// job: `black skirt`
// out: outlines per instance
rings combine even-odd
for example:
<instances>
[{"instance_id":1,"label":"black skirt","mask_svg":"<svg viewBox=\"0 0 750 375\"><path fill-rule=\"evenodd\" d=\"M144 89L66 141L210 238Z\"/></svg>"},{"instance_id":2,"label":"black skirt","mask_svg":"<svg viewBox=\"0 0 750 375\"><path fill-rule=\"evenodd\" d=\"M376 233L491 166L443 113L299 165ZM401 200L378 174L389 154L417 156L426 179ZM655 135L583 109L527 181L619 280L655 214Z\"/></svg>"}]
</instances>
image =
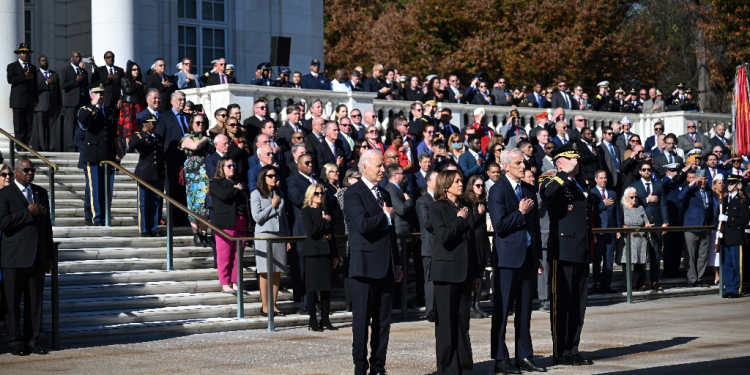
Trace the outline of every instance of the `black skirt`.
<instances>
[{"instance_id":1,"label":"black skirt","mask_svg":"<svg viewBox=\"0 0 750 375\"><path fill-rule=\"evenodd\" d=\"M330 253L322 256L305 256L305 284L307 292L314 291L312 292L331 291L333 288L334 278L333 257Z\"/></svg>"}]
</instances>

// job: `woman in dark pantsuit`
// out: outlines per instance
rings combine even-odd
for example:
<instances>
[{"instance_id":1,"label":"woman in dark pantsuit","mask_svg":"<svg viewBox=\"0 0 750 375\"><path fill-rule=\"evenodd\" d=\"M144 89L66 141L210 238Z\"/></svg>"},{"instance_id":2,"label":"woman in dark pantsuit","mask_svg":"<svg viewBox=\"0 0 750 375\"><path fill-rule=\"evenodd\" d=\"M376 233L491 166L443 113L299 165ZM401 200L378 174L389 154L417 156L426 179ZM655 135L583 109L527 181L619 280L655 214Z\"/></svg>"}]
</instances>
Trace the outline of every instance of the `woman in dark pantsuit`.
<instances>
[{"instance_id":1,"label":"woman in dark pantsuit","mask_svg":"<svg viewBox=\"0 0 750 375\"><path fill-rule=\"evenodd\" d=\"M474 175L469 178L464 196L465 201L470 205L472 212L478 224L474 226L474 230L476 243L476 254L480 275L483 275L484 271L491 253L491 245L489 240L486 222L487 220L487 195L484 181L480 175ZM473 293L471 313L471 318L483 318L489 316L485 312L481 310L480 303L482 290L480 289Z\"/></svg>"},{"instance_id":2,"label":"woman in dark pantsuit","mask_svg":"<svg viewBox=\"0 0 750 375\"><path fill-rule=\"evenodd\" d=\"M309 330L318 331L325 329L337 330L331 323L329 319L330 309L330 294L334 280L334 269L338 264L338 254L331 217L325 210L325 186L316 183L309 186L306 191L302 209L302 220L307 236L303 244L303 253L305 257L305 269L304 274L307 293L307 306L309 317ZM321 311L321 320L319 325L316 316L317 293L320 293Z\"/></svg>"},{"instance_id":3,"label":"woman in dark pantsuit","mask_svg":"<svg viewBox=\"0 0 750 375\"><path fill-rule=\"evenodd\" d=\"M438 374L471 374L473 367L472 351L469 335L469 323L472 292L478 290L481 285L481 272L477 261L474 228L480 224L477 219L482 216L474 215L470 205L461 200L463 185L461 175L456 171L441 171L436 180L435 201L429 208L429 215L435 234L434 249L431 268L431 278L434 284L434 294L436 314L435 330Z\"/></svg>"}]
</instances>

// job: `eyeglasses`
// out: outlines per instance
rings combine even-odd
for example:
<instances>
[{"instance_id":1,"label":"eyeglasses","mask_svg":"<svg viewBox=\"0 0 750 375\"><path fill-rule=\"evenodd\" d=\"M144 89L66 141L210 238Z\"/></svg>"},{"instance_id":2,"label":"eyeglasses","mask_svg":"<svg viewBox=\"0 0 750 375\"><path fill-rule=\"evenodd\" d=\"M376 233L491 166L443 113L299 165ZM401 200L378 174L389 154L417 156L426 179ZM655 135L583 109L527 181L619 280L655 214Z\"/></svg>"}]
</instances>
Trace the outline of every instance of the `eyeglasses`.
<instances>
[{"instance_id":1,"label":"eyeglasses","mask_svg":"<svg viewBox=\"0 0 750 375\"><path fill-rule=\"evenodd\" d=\"M226 163L225 168L231 169L235 169L236 168L236 164L227 164Z\"/></svg>"},{"instance_id":2,"label":"eyeglasses","mask_svg":"<svg viewBox=\"0 0 750 375\"><path fill-rule=\"evenodd\" d=\"M653 170L651 169L642 169L639 171L644 172L650 172Z\"/></svg>"},{"instance_id":3,"label":"eyeglasses","mask_svg":"<svg viewBox=\"0 0 750 375\"><path fill-rule=\"evenodd\" d=\"M434 134L434 131L426 131L423 133L428 134Z\"/></svg>"},{"instance_id":4,"label":"eyeglasses","mask_svg":"<svg viewBox=\"0 0 750 375\"><path fill-rule=\"evenodd\" d=\"M0 177L4 178L8 178L8 177L10 174L6 172L2 172L1 174L0 172Z\"/></svg>"},{"instance_id":5,"label":"eyeglasses","mask_svg":"<svg viewBox=\"0 0 750 375\"><path fill-rule=\"evenodd\" d=\"M330 171L328 172L330 173L339 173L339 170L332 170Z\"/></svg>"},{"instance_id":6,"label":"eyeglasses","mask_svg":"<svg viewBox=\"0 0 750 375\"><path fill-rule=\"evenodd\" d=\"M718 153L723 154L723 151L719 150L714 150L713 153Z\"/></svg>"},{"instance_id":7,"label":"eyeglasses","mask_svg":"<svg viewBox=\"0 0 750 375\"><path fill-rule=\"evenodd\" d=\"M697 127L695 126L687 126L688 129L695 128Z\"/></svg>"},{"instance_id":8,"label":"eyeglasses","mask_svg":"<svg viewBox=\"0 0 750 375\"><path fill-rule=\"evenodd\" d=\"M36 170L36 168L32 168L34 167L30 168L25 168L21 169L23 172L28 174L29 173L34 173Z\"/></svg>"},{"instance_id":9,"label":"eyeglasses","mask_svg":"<svg viewBox=\"0 0 750 375\"><path fill-rule=\"evenodd\" d=\"M604 135L611 136L613 135L613 132L608 132L604 133Z\"/></svg>"},{"instance_id":10,"label":"eyeglasses","mask_svg":"<svg viewBox=\"0 0 750 375\"><path fill-rule=\"evenodd\" d=\"M507 82L503 81L500 81L497 83L501 84L505 84Z\"/></svg>"},{"instance_id":11,"label":"eyeglasses","mask_svg":"<svg viewBox=\"0 0 750 375\"><path fill-rule=\"evenodd\" d=\"M300 139L304 139L304 137L300 136L295 136L297 137L293 137L293 139L298 140Z\"/></svg>"},{"instance_id":12,"label":"eyeglasses","mask_svg":"<svg viewBox=\"0 0 750 375\"><path fill-rule=\"evenodd\" d=\"M268 107L263 106L261 107L255 107L258 109L264 110Z\"/></svg>"},{"instance_id":13,"label":"eyeglasses","mask_svg":"<svg viewBox=\"0 0 750 375\"><path fill-rule=\"evenodd\" d=\"M237 127L238 125L237 123L233 123L231 124L227 124L224 126L229 127Z\"/></svg>"},{"instance_id":14,"label":"eyeglasses","mask_svg":"<svg viewBox=\"0 0 750 375\"><path fill-rule=\"evenodd\" d=\"M566 85L564 84L560 85L557 86L559 87L566 87Z\"/></svg>"},{"instance_id":15,"label":"eyeglasses","mask_svg":"<svg viewBox=\"0 0 750 375\"><path fill-rule=\"evenodd\" d=\"M731 161L734 165L734 163L740 163L743 161L739 160L733 160Z\"/></svg>"},{"instance_id":16,"label":"eyeglasses","mask_svg":"<svg viewBox=\"0 0 750 375\"><path fill-rule=\"evenodd\" d=\"M312 163L312 161L307 161L302 163L305 165L311 165Z\"/></svg>"},{"instance_id":17,"label":"eyeglasses","mask_svg":"<svg viewBox=\"0 0 750 375\"><path fill-rule=\"evenodd\" d=\"M226 114L219 114L218 117L220 117L225 118L229 116Z\"/></svg>"},{"instance_id":18,"label":"eyeglasses","mask_svg":"<svg viewBox=\"0 0 750 375\"><path fill-rule=\"evenodd\" d=\"M107 55L109 56L104 56L105 59L110 59L114 58L114 55Z\"/></svg>"},{"instance_id":19,"label":"eyeglasses","mask_svg":"<svg viewBox=\"0 0 750 375\"><path fill-rule=\"evenodd\" d=\"M486 85L480 85L479 88L486 88Z\"/></svg>"},{"instance_id":20,"label":"eyeglasses","mask_svg":"<svg viewBox=\"0 0 750 375\"><path fill-rule=\"evenodd\" d=\"M352 114L351 117L355 118L359 118L363 116L360 114Z\"/></svg>"},{"instance_id":21,"label":"eyeglasses","mask_svg":"<svg viewBox=\"0 0 750 375\"><path fill-rule=\"evenodd\" d=\"M588 120L584 119L577 119L574 121L579 122L585 122Z\"/></svg>"},{"instance_id":22,"label":"eyeglasses","mask_svg":"<svg viewBox=\"0 0 750 375\"><path fill-rule=\"evenodd\" d=\"M663 132L664 130L664 128L654 128L654 131L657 132L657 131L659 132Z\"/></svg>"},{"instance_id":23,"label":"eyeglasses","mask_svg":"<svg viewBox=\"0 0 750 375\"><path fill-rule=\"evenodd\" d=\"M637 197L633 196L629 196L625 198L629 199L634 199Z\"/></svg>"},{"instance_id":24,"label":"eyeglasses","mask_svg":"<svg viewBox=\"0 0 750 375\"><path fill-rule=\"evenodd\" d=\"M548 150L553 150L554 148L554 146L548 146L550 147L546 147L543 149Z\"/></svg>"},{"instance_id":25,"label":"eyeglasses","mask_svg":"<svg viewBox=\"0 0 750 375\"><path fill-rule=\"evenodd\" d=\"M275 174L267 174L266 177L267 178L275 179L278 176Z\"/></svg>"},{"instance_id":26,"label":"eyeglasses","mask_svg":"<svg viewBox=\"0 0 750 375\"><path fill-rule=\"evenodd\" d=\"M317 191L313 193L315 197L316 196L320 196L324 195L324 192L321 192Z\"/></svg>"},{"instance_id":27,"label":"eyeglasses","mask_svg":"<svg viewBox=\"0 0 750 375\"><path fill-rule=\"evenodd\" d=\"M193 123L195 124L193 125L204 125L207 123L202 121L197 121Z\"/></svg>"},{"instance_id":28,"label":"eyeglasses","mask_svg":"<svg viewBox=\"0 0 750 375\"><path fill-rule=\"evenodd\" d=\"M377 115L372 115L368 117L374 118L377 118Z\"/></svg>"},{"instance_id":29,"label":"eyeglasses","mask_svg":"<svg viewBox=\"0 0 750 375\"><path fill-rule=\"evenodd\" d=\"M568 126L563 126L562 129L568 129Z\"/></svg>"},{"instance_id":30,"label":"eyeglasses","mask_svg":"<svg viewBox=\"0 0 750 375\"><path fill-rule=\"evenodd\" d=\"M634 139L632 139L628 142L633 143L635 143L640 144L640 140Z\"/></svg>"},{"instance_id":31,"label":"eyeglasses","mask_svg":"<svg viewBox=\"0 0 750 375\"><path fill-rule=\"evenodd\" d=\"M362 149L366 149L369 147L366 145L360 145L359 148Z\"/></svg>"},{"instance_id":32,"label":"eyeglasses","mask_svg":"<svg viewBox=\"0 0 750 375\"><path fill-rule=\"evenodd\" d=\"M484 184L475 184L474 187L477 188L483 188L484 186Z\"/></svg>"},{"instance_id":33,"label":"eyeglasses","mask_svg":"<svg viewBox=\"0 0 750 375\"><path fill-rule=\"evenodd\" d=\"M379 133L375 130L371 131L366 132L369 134L375 134Z\"/></svg>"},{"instance_id":34,"label":"eyeglasses","mask_svg":"<svg viewBox=\"0 0 750 375\"><path fill-rule=\"evenodd\" d=\"M130 70L132 71L136 71L134 72L141 71L137 68L134 68L132 69Z\"/></svg>"},{"instance_id":35,"label":"eyeglasses","mask_svg":"<svg viewBox=\"0 0 750 375\"><path fill-rule=\"evenodd\" d=\"M338 125L341 127L348 127L351 125L349 124L344 124L342 123Z\"/></svg>"},{"instance_id":36,"label":"eyeglasses","mask_svg":"<svg viewBox=\"0 0 750 375\"><path fill-rule=\"evenodd\" d=\"M423 109L419 108L421 109L415 109L416 112L423 112Z\"/></svg>"}]
</instances>

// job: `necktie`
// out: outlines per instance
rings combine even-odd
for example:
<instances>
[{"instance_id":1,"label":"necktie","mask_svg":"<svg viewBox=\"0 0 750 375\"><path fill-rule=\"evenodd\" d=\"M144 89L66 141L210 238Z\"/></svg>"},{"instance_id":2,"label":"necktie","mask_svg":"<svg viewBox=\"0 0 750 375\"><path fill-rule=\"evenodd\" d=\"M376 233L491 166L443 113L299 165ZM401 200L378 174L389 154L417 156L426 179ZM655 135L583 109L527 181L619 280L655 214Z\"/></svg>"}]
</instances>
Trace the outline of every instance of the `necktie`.
<instances>
[{"instance_id":1,"label":"necktie","mask_svg":"<svg viewBox=\"0 0 750 375\"><path fill-rule=\"evenodd\" d=\"M693 142L697 141L696 140L695 133L691 133L693 134L690 134L690 136Z\"/></svg>"},{"instance_id":2,"label":"necktie","mask_svg":"<svg viewBox=\"0 0 750 375\"><path fill-rule=\"evenodd\" d=\"M522 192L521 187L519 182L516 186L515 190L516 196L520 203L522 199ZM526 233L526 241L527 249L531 244L531 239L530 235L527 230Z\"/></svg>"},{"instance_id":3,"label":"necktie","mask_svg":"<svg viewBox=\"0 0 750 375\"><path fill-rule=\"evenodd\" d=\"M34 203L32 190L31 190L30 186L25 189L24 190L24 194L29 204L33 204Z\"/></svg>"},{"instance_id":4,"label":"necktie","mask_svg":"<svg viewBox=\"0 0 750 375\"><path fill-rule=\"evenodd\" d=\"M449 135L453 134L453 130L451 126L449 125L451 124L449 124L445 126L446 130L448 131Z\"/></svg>"},{"instance_id":5,"label":"necktie","mask_svg":"<svg viewBox=\"0 0 750 375\"><path fill-rule=\"evenodd\" d=\"M607 199L606 195L606 191L605 188L601 188L601 192L602 198L606 200Z\"/></svg>"},{"instance_id":6,"label":"necktie","mask_svg":"<svg viewBox=\"0 0 750 375\"><path fill-rule=\"evenodd\" d=\"M704 190L702 189L698 190L700 191L702 200L703 201L704 209L707 209L708 207L708 202L706 194Z\"/></svg>"},{"instance_id":7,"label":"necktie","mask_svg":"<svg viewBox=\"0 0 750 375\"><path fill-rule=\"evenodd\" d=\"M651 193L651 183L645 183L646 187L646 191L647 195L650 195Z\"/></svg>"},{"instance_id":8,"label":"necktie","mask_svg":"<svg viewBox=\"0 0 750 375\"><path fill-rule=\"evenodd\" d=\"M106 115L105 111L104 106L100 106L98 107L101 112L103 117L106 117Z\"/></svg>"},{"instance_id":9,"label":"necktie","mask_svg":"<svg viewBox=\"0 0 750 375\"><path fill-rule=\"evenodd\" d=\"M710 168L711 172L712 179L715 178L715 169L711 169Z\"/></svg>"},{"instance_id":10,"label":"necktie","mask_svg":"<svg viewBox=\"0 0 750 375\"><path fill-rule=\"evenodd\" d=\"M567 144L567 139L566 141L565 137L560 137L562 144Z\"/></svg>"},{"instance_id":11,"label":"necktie","mask_svg":"<svg viewBox=\"0 0 750 375\"><path fill-rule=\"evenodd\" d=\"M334 158L335 158L339 157L337 155L336 148L334 144L333 145L332 143L331 148Z\"/></svg>"},{"instance_id":12,"label":"necktie","mask_svg":"<svg viewBox=\"0 0 750 375\"><path fill-rule=\"evenodd\" d=\"M672 154L668 152L667 155L668 163L673 163L673 158Z\"/></svg>"},{"instance_id":13,"label":"necktie","mask_svg":"<svg viewBox=\"0 0 750 375\"><path fill-rule=\"evenodd\" d=\"M111 66L109 69L110 74L114 74L114 70Z\"/></svg>"},{"instance_id":14,"label":"necktie","mask_svg":"<svg viewBox=\"0 0 750 375\"><path fill-rule=\"evenodd\" d=\"M324 137L323 135L319 135L318 138L319 138L319 142L321 142L322 144Z\"/></svg>"},{"instance_id":15,"label":"necktie","mask_svg":"<svg viewBox=\"0 0 750 375\"><path fill-rule=\"evenodd\" d=\"M48 79L48 73L46 70L44 73L45 80Z\"/></svg>"},{"instance_id":16,"label":"necktie","mask_svg":"<svg viewBox=\"0 0 750 375\"><path fill-rule=\"evenodd\" d=\"M379 205L382 206L385 202L380 190L376 184L373 188L374 191Z\"/></svg>"},{"instance_id":17,"label":"necktie","mask_svg":"<svg viewBox=\"0 0 750 375\"><path fill-rule=\"evenodd\" d=\"M617 172L620 172L620 164L618 160L614 151L614 149L611 143L610 143L608 148L611 155L615 162Z\"/></svg>"},{"instance_id":18,"label":"necktie","mask_svg":"<svg viewBox=\"0 0 750 375\"><path fill-rule=\"evenodd\" d=\"M184 114L180 113L178 115L183 135L186 133L188 128L186 122Z\"/></svg>"},{"instance_id":19,"label":"necktie","mask_svg":"<svg viewBox=\"0 0 750 375\"><path fill-rule=\"evenodd\" d=\"M581 99L577 99L579 105L579 109L583 110L582 105Z\"/></svg>"},{"instance_id":20,"label":"necktie","mask_svg":"<svg viewBox=\"0 0 750 375\"><path fill-rule=\"evenodd\" d=\"M80 69L77 67L74 68L77 76L78 75L80 74Z\"/></svg>"},{"instance_id":21,"label":"necktie","mask_svg":"<svg viewBox=\"0 0 750 375\"><path fill-rule=\"evenodd\" d=\"M565 101L566 105L566 109L571 109L569 98L566 94L563 93L562 95Z\"/></svg>"},{"instance_id":22,"label":"necktie","mask_svg":"<svg viewBox=\"0 0 750 375\"><path fill-rule=\"evenodd\" d=\"M315 183L315 179L311 176L308 177L310 182L313 184Z\"/></svg>"},{"instance_id":23,"label":"necktie","mask_svg":"<svg viewBox=\"0 0 750 375\"><path fill-rule=\"evenodd\" d=\"M27 72L29 71L28 66L28 64L24 63L23 66L24 71Z\"/></svg>"},{"instance_id":24,"label":"necktie","mask_svg":"<svg viewBox=\"0 0 750 375\"><path fill-rule=\"evenodd\" d=\"M226 83L226 79L224 74L221 74L220 77L220 83L222 84Z\"/></svg>"}]
</instances>

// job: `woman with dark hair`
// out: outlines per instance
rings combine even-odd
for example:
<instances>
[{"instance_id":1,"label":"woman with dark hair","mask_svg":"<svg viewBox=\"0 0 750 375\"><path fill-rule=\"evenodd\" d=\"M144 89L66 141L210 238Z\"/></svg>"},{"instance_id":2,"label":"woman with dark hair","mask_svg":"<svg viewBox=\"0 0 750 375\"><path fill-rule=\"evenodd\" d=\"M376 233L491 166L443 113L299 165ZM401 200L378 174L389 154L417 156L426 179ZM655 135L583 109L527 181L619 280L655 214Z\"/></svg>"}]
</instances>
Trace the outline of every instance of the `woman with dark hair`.
<instances>
[{"instance_id":1,"label":"woman with dark hair","mask_svg":"<svg viewBox=\"0 0 750 375\"><path fill-rule=\"evenodd\" d=\"M334 281L334 270L339 262L335 237L333 235L332 218L326 210L326 196L325 189L322 184L314 183L307 188L302 208L302 221L306 232L306 236L303 246L303 253L305 257L305 266L304 275L307 294L307 306L309 317L309 330L318 332L324 329L337 330L331 323L329 319L330 309L330 294ZM321 318L320 325L316 318L316 306L318 292L320 296Z\"/></svg>"},{"instance_id":2,"label":"woman with dark hair","mask_svg":"<svg viewBox=\"0 0 750 375\"><path fill-rule=\"evenodd\" d=\"M427 87L427 91L424 97L424 103L431 100L435 100L437 102L443 102L447 100L447 96L445 95L444 91L440 89L440 80L438 77L434 77L429 80Z\"/></svg>"},{"instance_id":3,"label":"woman with dark hair","mask_svg":"<svg viewBox=\"0 0 750 375\"><path fill-rule=\"evenodd\" d=\"M206 173L204 159L215 151L210 138L206 134L207 120L201 113L190 117L189 130L181 139L181 150L185 152L187 158L184 163L183 172L187 197L187 207L197 216L207 219L209 212L206 202L206 198L209 186L209 179ZM209 247L206 225L196 220L194 216L189 216L195 246Z\"/></svg>"},{"instance_id":4,"label":"woman with dark hair","mask_svg":"<svg viewBox=\"0 0 750 375\"><path fill-rule=\"evenodd\" d=\"M640 137L636 134L632 134L628 141L628 144L626 145L626 149L624 153L623 159L628 159L630 156L635 146L641 145L641 141ZM645 149L644 147L644 151L646 151Z\"/></svg>"},{"instance_id":5,"label":"woman with dark hair","mask_svg":"<svg viewBox=\"0 0 750 375\"><path fill-rule=\"evenodd\" d=\"M369 147L367 139L363 138L355 140L354 150L352 150L353 157L352 166L357 166L359 162L361 156Z\"/></svg>"},{"instance_id":6,"label":"woman with dark hair","mask_svg":"<svg viewBox=\"0 0 750 375\"><path fill-rule=\"evenodd\" d=\"M481 272L477 261L474 229L478 223L470 206L461 199L463 188L462 175L456 170L444 170L437 175L435 190L435 201L429 208L429 216L435 235L430 275L434 285L434 293L436 316L435 328L437 357L437 373L442 374L470 373L473 368L473 361L469 334L471 298L472 292L478 291L481 286Z\"/></svg>"},{"instance_id":7,"label":"woman with dark hair","mask_svg":"<svg viewBox=\"0 0 750 375\"><path fill-rule=\"evenodd\" d=\"M145 109L143 82L139 66L135 62L129 61L124 75L120 81L122 92L122 102L118 124L118 135L123 138L128 142L134 133L139 130L137 124L136 115Z\"/></svg>"},{"instance_id":8,"label":"woman with dark hair","mask_svg":"<svg viewBox=\"0 0 750 375\"><path fill-rule=\"evenodd\" d=\"M361 179L361 174L356 166L347 170L343 180L343 186L336 195L339 206L342 212L343 225L336 224L336 235L341 235L348 236L348 230L344 208L344 195L346 190ZM338 242L338 251L343 260L344 284L346 311L351 312L351 307L352 295L351 286L348 279L349 257L348 241Z\"/></svg>"},{"instance_id":9,"label":"woman with dark hair","mask_svg":"<svg viewBox=\"0 0 750 375\"><path fill-rule=\"evenodd\" d=\"M403 144L403 139L399 131L391 127L386 134L386 145L388 145L388 149L396 151L398 155L399 164L401 165L405 172L410 173L413 171L414 167L413 163L409 159L408 152L409 152L408 148L405 148Z\"/></svg>"},{"instance_id":10,"label":"woman with dark hair","mask_svg":"<svg viewBox=\"0 0 750 375\"><path fill-rule=\"evenodd\" d=\"M248 218L250 211L247 193L242 182L236 178L236 164L229 157L222 157L218 163L216 175L210 182L209 189L211 196L214 210L212 223L231 236L246 236L250 222ZM218 276L223 293L236 294L237 288L236 250L234 241L230 241L221 235L216 235L216 259ZM244 242L239 245L244 247Z\"/></svg>"},{"instance_id":11,"label":"woman with dark hair","mask_svg":"<svg viewBox=\"0 0 750 375\"><path fill-rule=\"evenodd\" d=\"M335 117L335 122L338 124L341 119L347 117L348 117L348 110L347 106L343 104L339 104L335 109L334 113Z\"/></svg>"},{"instance_id":12,"label":"woman with dark hair","mask_svg":"<svg viewBox=\"0 0 750 375\"><path fill-rule=\"evenodd\" d=\"M493 162L499 164L497 165L502 165L500 158L500 156L505 147L502 141L488 147L488 152L487 152L485 165Z\"/></svg>"},{"instance_id":13,"label":"woman with dark hair","mask_svg":"<svg viewBox=\"0 0 750 375\"><path fill-rule=\"evenodd\" d=\"M241 125L237 119L230 116L226 121L224 134L229 138L229 147L227 153L230 157L238 163L238 169L237 173L239 178L246 178L247 172L249 168L247 159L250 157L250 144L246 138Z\"/></svg>"},{"instance_id":14,"label":"woman with dark hair","mask_svg":"<svg viewBox=\"0 0 750 375\"><path fill-rule=\"evenodd\" d=\"M256 223L255 232L255 237L282 237L290 235L285 208L283 196L279 187L280 177L273 166L268 165L262 167L258 174L256 189L251 194L251 214ZM254 253L256 261L256 272L259 277L259 285L262 305L261 316L266 317L268 312L269 300L267 294L268 273L267 264L267 254L268 250L266 241L254 241ZM280 283L280 272L287 272L287 252L290 248L290 243L274 243L272 247L273 263L273 291L274 295L271 304L274 309L274 316L283 316L276 305Z\"/></svg>"},{"instance_id":15,"label":"woman with dark hair","mask_svg":"<svg viewBox=\"0 0 750 375\"><path fill-rule=\"evenodd\" d=\"M227 108L221 107L214 112L214 116L216 120L216 125L209 129L209 133L208 134L212 141L213 141L216 136L225 133L225 126L227 122L228 115Z\"/></svg>"},{"instance_id":16,"label":"woman with dark hair","mask_svg":"<svg viewBox=\"0 0 750 375\"><path fill-rule=\"evenodd\" d=\"M404 89L405 95L406 100L412 102L417 101L424 102L424 91L420 85L420 81L418 76L414 75L409 78L409 85Z\"/></svg>"},{"instance_id":17,"label":"woman with dark hair","mask_svg":"<svg viewBox=\"0 0 750 375\"><path fill-rule=\"evenodd\" d=\"M487 226L482 224L487 222L487 194L484 181L480 175L472 175L467 182L467 187L464 194L464 198L467 203L471 205L472 213L476 219L477 224L474 228L475 239L476 243L476 253L477 261L481 275L486 267L491 253L491 246L488 235ZM484 318L488 316L480 307L481 293L481 288L474 292L472 301L471 314L471 318Z\"/></svg>"}]
</instances>

